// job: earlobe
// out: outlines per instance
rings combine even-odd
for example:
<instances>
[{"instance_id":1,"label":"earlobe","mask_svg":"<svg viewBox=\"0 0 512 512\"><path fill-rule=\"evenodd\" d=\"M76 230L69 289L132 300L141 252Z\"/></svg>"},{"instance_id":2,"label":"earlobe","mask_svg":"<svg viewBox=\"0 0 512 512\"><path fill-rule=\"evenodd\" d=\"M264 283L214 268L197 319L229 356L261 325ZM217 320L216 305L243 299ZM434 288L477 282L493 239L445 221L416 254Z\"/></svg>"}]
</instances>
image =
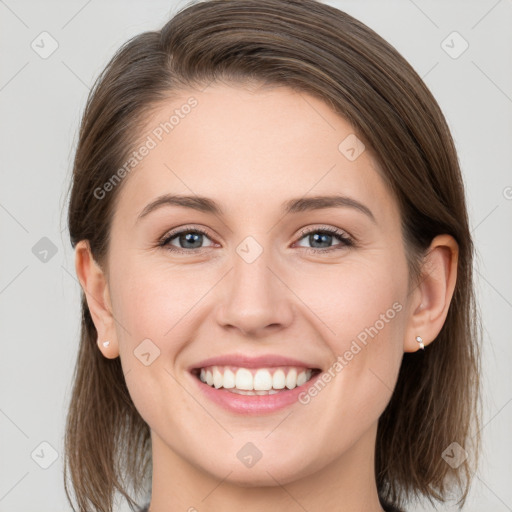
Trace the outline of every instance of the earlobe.
<instances>
[{"instance_id":1,"label":"earlobe","mask_svg":"<svg viewBox=\"0 0 512 512\"><path fill-rule=\"evenodd\" d=\"M78 242L75 248L75 269L83 291L85 295L88 307L98 335L97 346L106 358L112 359L118 357L119 353L118 345L107 280L103 271L94 259L87 240L83 240Z\"/></svg>"},{"instance_id":2,"label":"earlobe","mask_svg":"<svg viewBox=\"0 0 512 512\"><path fill-rule=\"evenodd\" d=\"M427 346L436 338L445 322L453 295L457 277L458 251L458 244L452 236L444 234L434 238L426 254L419 283L412 294L412 311L406 331L406 336L404 342L404 352L413 352L421 348L421 344ZM417 340L419 336L421 343Z\"/></svg>"},{"instance_id":3,"label":"earlobe","mask_svg":"<svg viewBox=\"0 0 512 512\"><path fill-rule=\"evenodd\" d=\"M109 340L102 341L98 335L97 343L100 350L105 357L109 359L114 359L119 356L119 352L117 342L113 343Z\"/></svg>"}]
</instances>

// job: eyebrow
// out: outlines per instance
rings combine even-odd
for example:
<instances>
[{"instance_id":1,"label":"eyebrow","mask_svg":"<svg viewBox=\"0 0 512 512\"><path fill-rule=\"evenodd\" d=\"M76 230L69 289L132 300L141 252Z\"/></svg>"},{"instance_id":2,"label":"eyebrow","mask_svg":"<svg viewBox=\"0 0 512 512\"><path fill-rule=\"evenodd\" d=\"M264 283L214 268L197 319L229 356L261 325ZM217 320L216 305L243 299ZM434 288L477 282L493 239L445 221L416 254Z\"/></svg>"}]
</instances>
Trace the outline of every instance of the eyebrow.
<instances>
[{"instance_id":1,"label":"eyebrow","mask_svg":"<svg viewBox=\"0 0 512 512\"><path fill-rule=\"evenodd\" d=\"M347 196L335 195L320 195L288 200L282 204L283 214L297 213L315 210L344 207L355 209L369 217L376 224L376 220L372 212L368 207L356 200ZM139 215L137 221L138 221L155 210L165 206L179 206L196 210L201 212L210 213L220 217L223 216L223 211L219 204L207 197L194 195L195 196L169 194L165 194L156 198L155 200L146 205Z\"/></svg>"}]
</instances>

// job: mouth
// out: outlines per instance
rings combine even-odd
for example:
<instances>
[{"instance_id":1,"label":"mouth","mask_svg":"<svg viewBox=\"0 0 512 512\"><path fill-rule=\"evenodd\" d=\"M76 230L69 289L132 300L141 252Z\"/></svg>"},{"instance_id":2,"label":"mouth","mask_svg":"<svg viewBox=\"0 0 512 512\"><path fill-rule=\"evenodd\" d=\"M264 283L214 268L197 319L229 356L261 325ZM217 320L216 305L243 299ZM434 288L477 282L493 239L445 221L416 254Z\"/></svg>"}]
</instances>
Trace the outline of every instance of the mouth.
<instances>
[{"instance_id":1,"label":"mouth","mask_svg":"<svg viewBox=\"0 0 512 512\"><path fill-rule=\"evenodd\" d=\"M191 372L199 381L213 389L246 396L261 396L285 393L305 385L322 371L317 368L309 368L298 366L281 366L253 368L213 365L199 368L194 368Z\"/></svg>"}]
</instances>

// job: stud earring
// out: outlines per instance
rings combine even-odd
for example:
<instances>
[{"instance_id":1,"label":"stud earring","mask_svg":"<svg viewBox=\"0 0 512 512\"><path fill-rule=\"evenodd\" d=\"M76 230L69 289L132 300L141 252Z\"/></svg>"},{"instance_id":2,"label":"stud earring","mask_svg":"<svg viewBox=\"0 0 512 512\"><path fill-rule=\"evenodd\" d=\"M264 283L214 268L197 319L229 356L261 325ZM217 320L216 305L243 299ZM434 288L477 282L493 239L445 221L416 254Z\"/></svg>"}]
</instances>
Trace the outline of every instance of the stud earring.
<instances>
[{"instance_id":1,"label":"stud earring","mask_svg":"<svg viewBox=\"0 0 512 512\"><path fill-rule=\"evenodd\" d=\"M106 347L108 347L110 343L110 341L105 341L104 343L103 341L103 346Z\"/></svg>"},{"instance_id":2,"label":"stud earring","mask_svg":"<svg viewBox=\"0 0 512 512\"><path fill-rule=\"evenodd\" d=\"M420 345L420 349L424 350L424 347L423 340L419 335L418 337L417 335L416 340L419 344Z\"/></svg>"}]
</instances>

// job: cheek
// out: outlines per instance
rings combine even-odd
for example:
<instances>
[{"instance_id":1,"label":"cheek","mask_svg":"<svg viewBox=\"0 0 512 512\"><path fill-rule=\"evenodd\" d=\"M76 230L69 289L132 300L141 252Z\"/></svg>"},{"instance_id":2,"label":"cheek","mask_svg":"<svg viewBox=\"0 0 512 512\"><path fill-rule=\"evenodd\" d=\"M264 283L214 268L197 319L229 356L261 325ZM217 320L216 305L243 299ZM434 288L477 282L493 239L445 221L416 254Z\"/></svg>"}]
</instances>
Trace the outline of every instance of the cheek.
<instances>
[{"instance_id":1,"label":"cheek","mask_svg":"<svg viewBox=\"0 0 512 512\"><path fill-rule=\"evenodd\" d=\"M322 332L331 352L330 373L333 377L328 385L330 392L321 394L326 408L330 400L343 405L345 421L350 424L352 418L366 418L369 424L378 417L389 400L391 392L395 385L403 355L403 338L406 321L406 301L408 274L405 258L398 254L390 254L385 258L381 252L369 254L367 259L348 260L334 271L332 267L324 275L308 278L302 290L297 292L301 297L307 297L307 305L317 316L315 323ZM340 418L334 415L329 423L339 426ZM353 424L354 431L361 427Z\"/></svg>"},{"instance_id":2,"label":"cheek","mask_svg":"<svg viewBox=\"0 0 512 512\"><path fill-rule=\"evenodd\" d=\"M338 452L345 449L364 431L378 419L389 401L396 382L403 354L403 333L405 321L405 304L407 277L406 266L396 261L376 260L370 263L356 262L340 266L337 272L330 271L324 278L308 281L311 286L298 292L301 297L308 297L310 307L318 317L314 323L324 334L324 339L330 350L332 363L326 369L325 384L319 384L302 397L302 403L316 413L308 416L310 427L326 438L332 439L331 449Z\"/></svg>"},{"instance_id":3,"label":"cheek","mask_svg":"<svg viewBox=\"0 0 512 512\"><path fill-rule=\"evenodd\" d=\"M358 263L346 268L338 279L334 278L338 290L335 306L331 307L329 320L334 327L336 334L332 339L332 348L336 357L341 356L342 372L343 376L339 383L345 382L344 392L352 389L353 397L343 396L342 402L360 403L372 415L377 411L383 409L395 384L403 354L403 335L406 323L407 266L405 260L396 255L390 254L389 258L380 257L367 264Z\"/></svg>"},{"instance_id":4,"label":"cheek","mask_svg":"<svg viewBox=\"0 0 512 512\"><path fill-rule=\"evenodd\" d=\"M130 345L139 343L146 338L154 340L161 350L169 350L168 343L175 333L182 330L194 316L194 308L212 287L216 280L215 275L196 268L157 263L149 265L135 259L124 266L117 277L113 276L113 282L117 282L114 291L115 311L119 319L130 333L128 337L121 329L122 338Z\"/></svg>"},{"instance_id":5,"label":"cheek","mask_svg":"<svg viewBox=\"0 0 512 512\"><path fill-rule=\"evenodd\" d=\"M162 403L175 393L179 393L179 388L169 372L173 373L173 362L181 347L177 339L177 333L184 328L190 315L191 308L200 296L201 286L191 285L190 276L156 265L143 264L143 258L124 258L123 264L116 267L111 267L111 295L113 310L116 321L116 332L119 343L120 357L128 389L136 407L145 421L151 424L151 416L161 409Z\"/></svg>"},{"instance_id":6,"label":"cheek","mask_svg":"<svg viewBox=\"0 0 512 512\"><path fill-rule=\"evenodd\" d=\"M148 258L125 258L122 267L111 270L111 294L122 365L130 395L144 420L150 424L154 424L164 403L172 396L179 396L183 391L172 376L178 369L175 362L201 322L198 318L198 312L204 315L205 300L212 287L218 280L218 274L211 268L199 270L197 266L174 266L165 261L147 263ZM144 362L151 362L147 367Z\"/></svg>"},{"instance_id":7,"label":"cheek","mask_svg":"<svg viewBox=\"0 0 512 512\"><path fill-rule=\"evenodd\" d=\"M331 340L332 349L337 353L341 353L350 348L351 341L356 340L363 346L378 337L384 345L391 341L392 335L402 329L402 312L405 308L404 300L407 286L407 270L404 262L391 258L387 260L381 257L367 260L354 260L309 276L295 287L307 307L314 311L318 318L327 329L322 328L326 338Z\"/></svg>"}]
</instances>

